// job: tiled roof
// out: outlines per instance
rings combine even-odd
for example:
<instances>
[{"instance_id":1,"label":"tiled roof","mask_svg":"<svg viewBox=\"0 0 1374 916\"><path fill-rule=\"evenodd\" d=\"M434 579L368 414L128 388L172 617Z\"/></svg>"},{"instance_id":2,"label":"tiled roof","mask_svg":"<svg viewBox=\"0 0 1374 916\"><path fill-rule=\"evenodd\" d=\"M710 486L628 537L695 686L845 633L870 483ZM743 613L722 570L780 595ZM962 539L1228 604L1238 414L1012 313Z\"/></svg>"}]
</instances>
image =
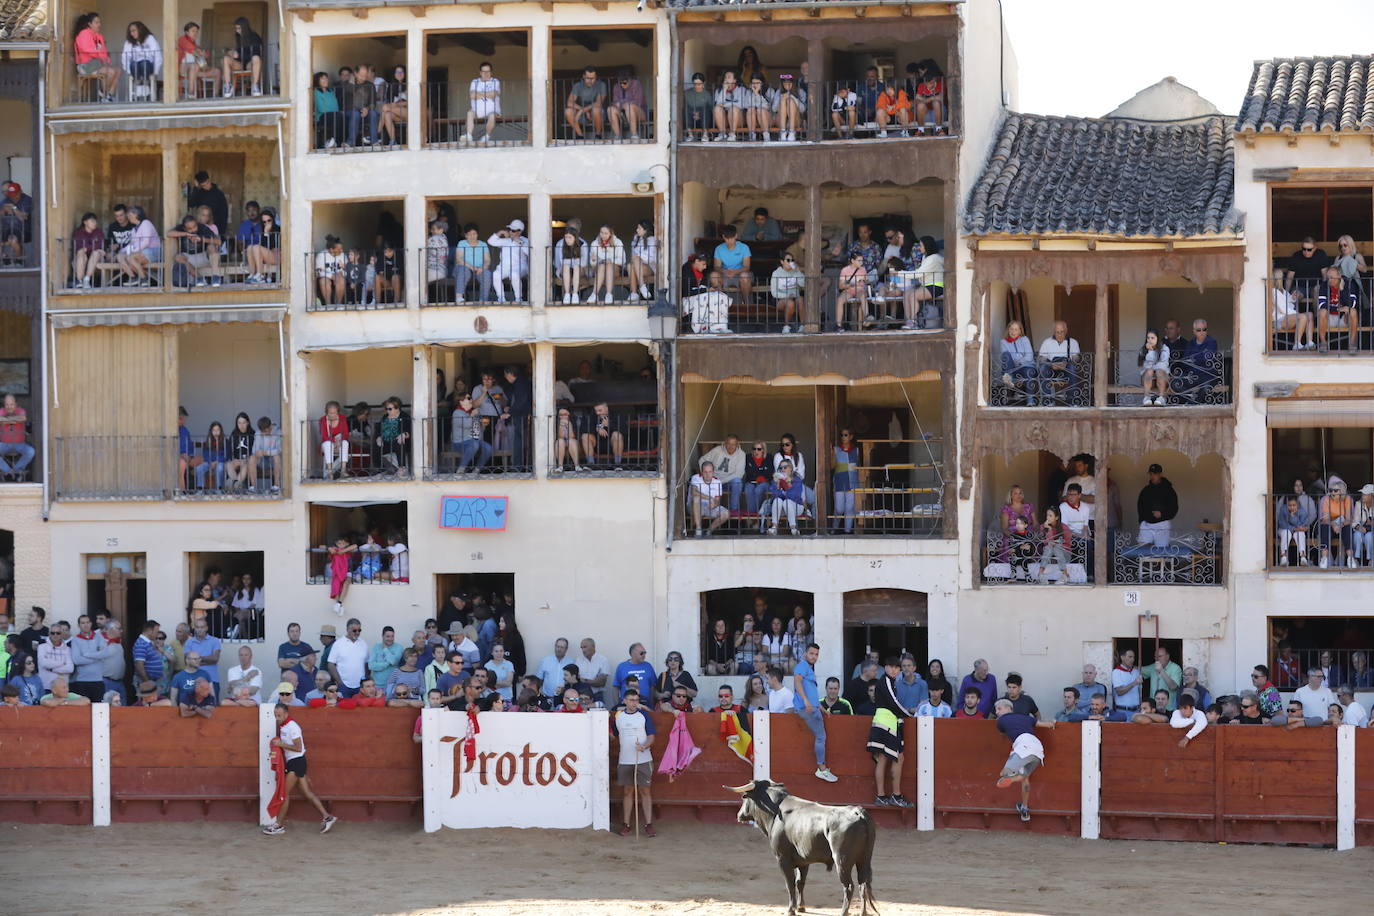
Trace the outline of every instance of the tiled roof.
<instances>
[{"instance_id":1,"label":"tiled roof","mask_svg":"<svg viewBox=\"0 0 1374 916\"><path fill-rule=\"evenodd\" d=\"M52 37L52 30L49 20L48 3L44 0L0 0L0 43L8 41L49 41Z\"/></svg>"},{"instance_id":2,"label":"tiled roof","mask_svg":"<svg viewBox=\"0 0 1374 916\"><path fill-rule=\"evenodd\" d=\"M1003 234L1038 235L1061 233L1125 237L1180 237L1240 233L1244 219L1234 206L1233 120L1218 116L1171 122L1149 122L1118 118L1047 117L1012 112L1005 117L984 171L969 196L964 217L966 231L975 235Z\"/></svg>"},{"instance_id":3,"label":"tiled roof","mask_svg":"<svg viewBox=\"0 0 1374 916\"><path fill-rule=\"evenodd\" d=\"M1237 127L1240 132L1374 132L1374 56L1277 59L1256 62Z\"/></svg>"}]
</instances>

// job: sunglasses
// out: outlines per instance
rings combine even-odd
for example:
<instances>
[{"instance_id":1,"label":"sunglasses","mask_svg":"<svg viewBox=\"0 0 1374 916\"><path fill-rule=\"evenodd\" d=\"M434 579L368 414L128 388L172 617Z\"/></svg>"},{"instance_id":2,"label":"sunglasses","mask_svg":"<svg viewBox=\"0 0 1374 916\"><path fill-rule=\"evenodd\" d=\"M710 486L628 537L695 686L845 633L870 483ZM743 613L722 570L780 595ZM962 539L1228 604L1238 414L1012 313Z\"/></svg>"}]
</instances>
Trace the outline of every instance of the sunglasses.
<instances>
[{"instance_id":1,"label":"sunglasses","mask_svg":"<svg viewBox=\"0 0 1374 916\"><path fill-rule=\"evenodd\" d=\"M755 452L764 452L765 450L764 448L758 447L754 447L752 450Z\"/></svg>"},{"instance_id":2,"label":"sunglasses","mask_svg":"<svg viewBox=\"0 0 1374 916\"><path fill-rule=\"evenodd\" d=\"M1315 251L1315 248L1309 247L1304 246L1302 250L1306 253L1311 253Z\"/></svg>"}]
</instances>

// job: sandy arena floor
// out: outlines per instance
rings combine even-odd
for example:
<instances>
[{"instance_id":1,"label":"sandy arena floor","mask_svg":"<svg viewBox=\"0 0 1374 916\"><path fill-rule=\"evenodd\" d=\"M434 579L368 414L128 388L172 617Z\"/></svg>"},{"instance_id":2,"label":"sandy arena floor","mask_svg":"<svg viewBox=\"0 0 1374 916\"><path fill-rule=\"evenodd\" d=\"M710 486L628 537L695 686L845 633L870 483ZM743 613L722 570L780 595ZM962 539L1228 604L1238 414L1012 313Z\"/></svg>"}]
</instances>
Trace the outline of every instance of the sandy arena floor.
<instances>
[{"instance_id":1,"label":"sandy arena floor","mask_svg":"<svg viewBox=\"0 0 1374 916\"><path fill-rule=\"evenodd\" d=\"M412 826L342 823L322 837L307 824L293 824L286 837L263 837L253 826L218 824L126 825L104 828L0 826L0 873L12 901L29 900L17 913L266 914L349 916L353 914L476 914L495 916L583 916L660 913L729 916L785 912L784 883L760 833L753 828L667 822L654 840L624 840L605 833L503 830L449 832L429 837ZM1115 900L1138 906L1165 899L1168 912L1247 913L1307 913L1315 900L1327 913L1365 912L1374 847L1340 854L1329 850L1062 839L954 830L923 834L883 830L878 840L874 888L883 916L926 914L1101 914ZM808 912L839 913L839 886L832 873L811 870Z\"/></svg>"}]
</instances>

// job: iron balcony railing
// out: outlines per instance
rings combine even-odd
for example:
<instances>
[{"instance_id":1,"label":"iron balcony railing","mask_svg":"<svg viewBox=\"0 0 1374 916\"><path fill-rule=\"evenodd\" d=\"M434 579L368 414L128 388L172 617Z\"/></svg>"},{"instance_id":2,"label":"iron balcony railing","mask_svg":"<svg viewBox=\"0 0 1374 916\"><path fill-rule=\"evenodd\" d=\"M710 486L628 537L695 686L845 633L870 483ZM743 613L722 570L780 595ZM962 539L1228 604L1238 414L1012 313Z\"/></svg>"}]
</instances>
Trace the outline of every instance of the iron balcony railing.
<instances>
[{"instance_id":1,"label":"iron balcony railing","mask_svg":"<svg viewBox=\"0 0 1374 916\"><path fill-rule=\"evenodd\" d=\"M1331 496L1324 494L1288 494L1267 494L1268 566L1270 570L1291 569L1324 574L1366 572L1374 568L1374 506L1364 507L1360 493Z\"/></svg>"},{"instance_id":2,"label":"iron balcony railing","mask_svg":"<svg viewBox=\"0 0 1374 916\"><path fill-rule=\"evenodd\" d=\"M357 544L358 550L345 555L347 562L347 577L351 587L357 585L386 585L407 583L409 579L397 579L392 573L393 556L384 545L364 543ZM306 548L307 568L306 584L313 585L331 584L333 577L329 547L334 546L331 539L330 545L318 545Z\"/></svg>"},{"instance_id":3,"label":"iron balcony railing","mask_svg":"<svg viewBox=\"0 0 1374 916\"><path fill-rule=\"evenodd\" d=\"M350 86L335 84L332 90L336 110L326 111L321 108L311 89L309 96L313 129L311 153L375 152L404 148L416 113L414 104L398 92L390 82L376 92L372 105L363 105Z\"/></svg>"},{"instance_id":4,"label":"iron balcony railing","mask_svg":"<svg viewBox=\"0 0 1374 916\"><path fill-rule=\"evenodd\" d=\"M723 273L720 285L703 288L684 284L681 306L685 331L692 333L801 333L810 314L817 315L821 332L919 330L936 330L944 328L945 272L889 271L878 277L812 276L773 272L762 278L752 264L749 272ZM708 284L713 272L708 270Z\"/></svg>"},{"instance_id":5,"label":"iron balcony railing","mask_svg":"<svg viewBox=\"0 0 1374 916\"><path fill-rule=\"evenodd\" d=\"M612 476L657 476L661 466L661 412L655 403L614 404L609 405L605 416L598 415L595 405L559 406L557 415L549 419L550 462L549 475L559 477Z\"/></svg>"},{"instance_id":6,"label":"iron balcony railing","mask_svg":"<svg viewBox=\"0 0 1374 916\"><path fill-rule=\"evenodd\" d=\"M1110 548L1110 582L1117 584L1146 585L1219 585L1222 566L1222 536L1220 530L1197 530L1165 533L1155 532L1147 535L1145 539L1130 531L1116 530Z\"/></svg>"},{"instance_id":7,"label":"iron balcony railing","mask_svg":"<svg viewBox=\"0 0 1374 916\"><path fill-rule=\"evenodd\" d=\"M1374 656L1374 643L1363 647L1335 649L1331 648L1289 649L1278 652L1268 663L1272 684L1281 689L1294 689L1308 684L1307 670L1318 668L1323 671L1324 684L1334 692L1340 686L1349 686L1360 692L1374 690L1374 671L1370 667L1370 661Z\"/></svg>"},{"instance_id":8,"label":"iron balcony railing","mask_svg":"<svg viewBox=\"0 0 1374 916\"><path fill-rule=\"evenodd\" d=\"M491 82L474 79L424 83L425 146L435 148L478 148L492 146L518 146L531 144L531 82L523 79L513 80L496 77Z\"/></svg>"},{"instance_id":9,"label":"iron balcony railing","mask_svg":"<svg viewBox=\"0 0 1374 916\"><path fill-rule=\"evenodd\" d=\"M99 76L82 74L77 70L73 50L66 41L58 44L59 62L67 74L65 101L70 104L83 105L115 104L129 106L161 104L170 92L175 92L176 101L183 103L233 99L251 99L280 96L280 57L278 43L263 42L247 60L242 60L235 46L203 48L194 67L179 62L180 53L175 48L162 48L160 63L153 54L131 50L126 56L122 36L111 35L107 28L106 39L111 66L119 71L111 91L106 92L104 81ZM208 70L218 70L218 76L206 75ZM154 26L154 36L160 39L160 34Z\"/></svg>"},{"instance_id":10,"label":"iron balcony railing","mask_svg":"<svg viewBox=\"0 0 1374 916\"><path fill-rule=\"evenodd\" d=\"M282 462L289 449L283 437L272 448L276 455L255 451L244 459L235 459L226 440L221 448L208 444L203 438L193 439L191 451L182 454L177 436L85 436L54 438L52 475L54 498L64 500L206 500L277 499L285 497Z\"/></svg>"},{"instance_id":11,"label":"iron balcony railing","mask_svg":"<svg viewBox=\"0 0 1374 916\"><path fill-rule=\"evenodd\" d=\"M522 277L518 294L508 274L501 270L501 249L489 245L485 268L468 262L468 256L449 246L444 236L429 236L444 240L443 246L431 245L416 252L416 262L422 266L421 307L436 307L466 305L529 305L530 288L527 277Z\"/></svg>"},{"instance_id":12,"label":"iron balcony railing","mask_svg":"<svg viewBox=\"0 0 1374 916\"><path fill-rule=\"evenodd\" d=\"M1165 393L1160 395L1160 381L1152 381L1150 392L1145 390L1138 352L1110 350L1108 400L1109 406L1211 406L1228 405L1233 402L1233 362L1231 349L1195 349L1185 346L1180 353L1169 352Z\"/></svg>"},{"instance_id":13,"label":"iron balcony railing","mask_svg":"<svg viewBox=\"0 0 1374 916\"><path fill-rule=\"evenodd\" d=\"M49 268L53 293L138 293L161 292L174 256L167 244L170 240L162 240L163 248L134 252L115 246L108 240L102 249L75 240L58 238L55 245L58 261Z\"/></svg>"},{"instance_id":14,"label":"iron balcony railing","mask_svg":"<svg viewBox=\"0 0 1374 916\"><path fill-rule=\"evenodd\" d=\"M1092 579L1093 558L1090 552L1092 542L1089 538L1070 535L1069 547L1065 548L1061 538L1051 541L1040 524L1032 524L1024 532L1013 531L1005 533L995 527L984 530L982 557L982 583L989 585L1012 584L1056 584L1087 585Z\"/></svg>"},{"instance_id":15,"label":"iron balcony railing","mask_svg":"<svg viewBox=\"0 0 1374 916\"><path fill-rule=\"evenodd\" d=\"M592 305L633 304L653 301L659 266L657 241L636 247L631 241L616 237L612 244L602 245L595 238L572 245L563 242L549 247L548 255L549 273L548 301L551 305L585 304Z\"/></svg>"},{"instance_id":16,"label":"iron balcony railing","mask_svg":"<svg viewBox=\"0 0 1374 916\"><path fill-rule=\"evenodd\" d=\"M409 480L414 474L414 423L403 408L400 425L393 430L385 425L382 408L370 409L362 419L355 413L347 411L342 415L349 431L342 441L322 442L320 418L301 421L301 481L306 482L336 481L351 482L370 480Z\"/></svg>"},{"instance_id":17,"label":"iron balcony railing","mask_svg":"<svg viewBox=\"0 0 1374 916\"><path fill-rule=\"evenodd\" d=\"M405 274L413 266L407 263L407 252L403 249L368 249L346 248L338 255L325 251L307 252L305 256L306 273L311 282L311 294L307 300L306 311L345 311L407 308Z\"/></svg>"},{"instance_id":18,"label":"iron balcony railing","mask_svg":"<svg viewBox=\"0 0 1374 916\"><path fill-rule=\"evenodd\" d=\"M1374 281L1364 277L1343 279L1340 286L1333 289L1329 282L1297 279L1283 283L1267 282L1264 288L1266 319L1269 328L1268 349L1269 354L1300 354L1307 356L1374 355L1374 305L1369 297L1374 293Z\"/></svg>"},{"instance_id":19,"label":"iron balcony railing","mask_svg":"<svg viewBox=\"0 0 1374 916\"><path fill-rule=\"evenodd\" d=\"M551 141L556 145L597 143L602 144L653 143L656 137L654 81L652 76L642 75L631 78L631 85L625 85L612 70L598 71L596 80L588 87L582 79L555 79L549 81ZM633 84L637 81L641 93L636 93ZM635 101L635 97L642 93L642 103Z\"/></svg>"},{"instance_id":20,"label":"iron balcony railing","mask_svg":"<svg viewBox=\"0 0 1374 916\"><path fill-rule=\"evenodd\" d=\"M470 418L456 412L448 417L424 418L420 422L429 444L423 470L425 479L464 479L477 475L532 475L534 470L533 418L529 416L496 416L480 417L481 436L472 438Z\"/></svg>"},{"instance_id":21,"label":"iron balcony railing","mask_svg":"<svg viewBox=\"0 0 1374 916\"><path fill-rule=\"evenodd\" d=\"M1093 353L1084 353L1063 358L1035 356L1028 361L1017 361L1011 354L995 353L990 361L989 407L1093 407Z\"/></svg>"}]
</instances>

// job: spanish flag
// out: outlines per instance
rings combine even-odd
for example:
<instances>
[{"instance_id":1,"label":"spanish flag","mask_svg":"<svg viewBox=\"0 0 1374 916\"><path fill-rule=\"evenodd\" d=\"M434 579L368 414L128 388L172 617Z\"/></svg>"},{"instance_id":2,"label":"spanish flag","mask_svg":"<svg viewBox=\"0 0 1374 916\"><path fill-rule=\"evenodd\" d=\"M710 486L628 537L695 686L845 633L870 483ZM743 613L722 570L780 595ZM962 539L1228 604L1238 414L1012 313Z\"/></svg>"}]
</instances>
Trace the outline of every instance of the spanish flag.
<instances>
[{"instance_id":1,"label":"spanish flag","mask_svg":"<svg viewBox=\"0 0 1374 916\"><path fill-rule=\"evenodd\" d=\"M738 710L720 712L719 733L721 739L742 761L752 764L754 755L751 736L745 722L740 716Z\"/></svg>"}]
</instances>

